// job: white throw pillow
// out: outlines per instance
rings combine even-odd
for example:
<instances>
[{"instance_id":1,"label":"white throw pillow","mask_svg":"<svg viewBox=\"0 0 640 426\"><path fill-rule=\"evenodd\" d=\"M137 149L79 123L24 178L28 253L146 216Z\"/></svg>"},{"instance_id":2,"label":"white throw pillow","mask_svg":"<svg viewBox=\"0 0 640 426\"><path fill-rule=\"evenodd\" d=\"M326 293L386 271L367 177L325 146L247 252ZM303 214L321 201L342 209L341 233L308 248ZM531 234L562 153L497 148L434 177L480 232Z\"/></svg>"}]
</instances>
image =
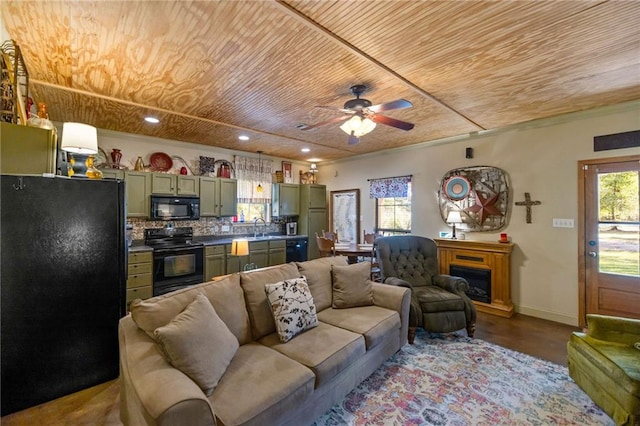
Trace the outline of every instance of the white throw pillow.
<instances>
[{"instance_id":1,"label":"white throw pillow","mask_svg":"<svg viewBox=\"0 0 640 426\"><path fill-rule=\"evenodd\" d=\"M318 326L316 308L305 277L285 280L274 284L266 284L265 289L279 337L281 342L286 342L303 331Z\"/></svg>"},{"instance_id":2,"label":"white throw pillow","mask_svg":"<svg viewBox=\"0 0 640 426\"><path fill-rule=\"evenodd\" d=\"M166 325L158 328L154 332L154 337L161 346L169 362L178 369L194 380L207 396L211 395L239 347L238 341L217 314L208 299L202 294L198 294L193 301L185 309Z\"/></svg>"}]
</instances>

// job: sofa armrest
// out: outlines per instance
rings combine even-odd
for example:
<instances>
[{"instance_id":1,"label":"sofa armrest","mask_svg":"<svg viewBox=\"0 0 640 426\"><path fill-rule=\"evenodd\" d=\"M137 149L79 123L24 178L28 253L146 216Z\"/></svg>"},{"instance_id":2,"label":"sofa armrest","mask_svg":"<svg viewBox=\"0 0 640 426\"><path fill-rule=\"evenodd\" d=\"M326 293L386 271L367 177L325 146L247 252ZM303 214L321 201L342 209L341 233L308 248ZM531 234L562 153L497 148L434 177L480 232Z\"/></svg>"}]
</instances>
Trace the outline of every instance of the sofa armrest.
<instances>
[{"instance_id":1,"label":"sofa armrest","mask_svg":"<svg viewBox=\"0 0 640 426\"><path fill-rule=\"evenodd\" d=\"M374 305L396 311L399 313L401 323L400 332L400 347L404 346L407 342L409 322L409 317L411 298L411 289L372 282Z\"/></svg>"},{"instance_id":2,"label":"sofa armrest","mask_svg":"<svg viewBox=\"0 0 640 426\"><path fill-rule=\"evenodd\" d=\"M465 292L469 289L469 285L467 281L463 278L444 274L441 274L433 276L433 283L437 286L446 290L450 292L457 293Z\"/></svg>"},{"instance_id":3,"label":"sofa armrest","mask_svg":"<svg viewBox=\"0 0 640 426\"><path fill-rule=\"evenodd\" d=\"M385 284L411 289L412 285L407 281L401 279L397 277L389 277L385 278L384 283Z\"/></svg>"},{"instance_id":4,"label":"sofa armrest","mask_svg":"<svg viewBox=\"0 0 640 426\"><path fill-rule=\"evenodd\" d=\"M640 341L640 320L634 319L592 314L587 314L587 335L591 338L599 340L631 345Z\"/></svg>"},{"instance_id":5,"label":"sofa armrest","mask_svg":"<svg viewBox=\"0 0 640 426\"><path fill-rule=\"evenodd\" d=\"M120 319L119 328L120 368L120 378L121 420L124 425L177 425L181 424L198 425L215 425L216 421L212 408L206 396L196 383L183 373L169 364L154 341L134 323L130 315Z\"/></svg>"}]
</instances>

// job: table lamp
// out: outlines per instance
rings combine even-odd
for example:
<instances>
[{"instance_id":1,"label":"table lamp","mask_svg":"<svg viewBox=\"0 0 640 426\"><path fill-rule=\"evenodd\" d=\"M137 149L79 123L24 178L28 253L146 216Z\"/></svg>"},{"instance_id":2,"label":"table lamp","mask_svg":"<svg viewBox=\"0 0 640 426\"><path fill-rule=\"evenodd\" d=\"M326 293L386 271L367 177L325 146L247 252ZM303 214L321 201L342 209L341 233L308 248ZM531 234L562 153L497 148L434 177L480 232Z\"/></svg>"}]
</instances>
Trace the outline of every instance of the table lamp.
<instances>
[{"instance_id":1,"label":"table lamp","mask_svg":"<svg viewBox=\"0 0 640 426\"><path fill-rule=\"evenodd\" d=\"M98 153L97 130L95 127L86 124L71 122L63 123L63 130L61 144L61 149L69 153L69 162L71 166L68 171L69 177L80 178L102 179L102 172L93 166L94 159L93 154Z\"/></svg>"},{"instance_id":2,"label":"table lamp","mask_svg":"<svg viewBox=\"0 0 640 426\"><path fill-rule=\"evenodd\" d=\"M232 242L231 251L231 255L236 256L245 256L249 255L249 243L247 239L233 239ZM254 263L248 263L243 266L243 271L247 271L257 269L257 265Z\"/></svg>"},{"instance_id":3,"label":"table lamp","mask_svg":"<svg viewBox=\"0 0 640 426\"><path fill-rule=\"evenodd\" d=\"M457 239L456 236L456 223L462 223L462 220L461 215L459 211L451 210L453 211L449 211L446 222L452 225L452 239Z\"/></svg>"}]
</instances>

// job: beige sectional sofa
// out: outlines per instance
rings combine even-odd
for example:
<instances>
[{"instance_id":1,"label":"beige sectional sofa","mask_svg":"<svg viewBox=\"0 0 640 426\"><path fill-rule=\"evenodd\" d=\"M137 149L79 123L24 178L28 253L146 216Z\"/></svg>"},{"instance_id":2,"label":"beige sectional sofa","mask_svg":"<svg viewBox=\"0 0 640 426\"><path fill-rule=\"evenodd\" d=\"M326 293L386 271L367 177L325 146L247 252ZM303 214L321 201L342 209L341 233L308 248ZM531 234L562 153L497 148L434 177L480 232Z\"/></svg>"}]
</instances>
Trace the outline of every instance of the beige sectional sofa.
<instances>
[{"instance_id":1,"label":"beige sectional sofa","mask_svg":"<svg viewBox=\"0 0 640 426\"><path fill-rule=\"evenodd\" d=\"M339 288L336 284L338 270L343 283L357 267L349 265L343 256L282 265L230 275L180 291L132 303L131 314L121 319L119 330L121 370L120 382L121 400L121 419L125 425L299 425L309 424L329 409L403 346L407 340L410 293L408 289L366 281L364 288L370 289L372 300L363 306L341 308L356 287ZM170 323L196 299L198 294L204 294L219 317L238 342L229 364L223 363L224 372L209 396L189 376L169 362L166 349L160 344L157 330ZM271 306L265 292L265 285L301 277L305 276L317 315L317 325L302 332L284 343L277 331Z\"/></svg>"}]
</instances>

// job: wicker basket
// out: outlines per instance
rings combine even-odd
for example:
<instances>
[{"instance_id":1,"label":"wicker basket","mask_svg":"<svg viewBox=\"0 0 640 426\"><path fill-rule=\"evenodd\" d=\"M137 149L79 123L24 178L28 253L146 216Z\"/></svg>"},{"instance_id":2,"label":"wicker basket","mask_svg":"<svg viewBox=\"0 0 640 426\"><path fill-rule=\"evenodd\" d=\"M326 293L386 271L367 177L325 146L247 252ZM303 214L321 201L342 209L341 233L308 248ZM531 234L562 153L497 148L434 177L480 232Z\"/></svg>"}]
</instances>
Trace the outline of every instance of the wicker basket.
<instances>
[{"instance_id":1,"label":"wicker basket","mask_svg":"<svg viewBox=\"0 0 640 426\"><path fill-rule=\"evenodd\" d=\"M273 175L273 182L276 183L284 183L284 175L282 171L276 171Z\"/></svg>"}]
</instances>

